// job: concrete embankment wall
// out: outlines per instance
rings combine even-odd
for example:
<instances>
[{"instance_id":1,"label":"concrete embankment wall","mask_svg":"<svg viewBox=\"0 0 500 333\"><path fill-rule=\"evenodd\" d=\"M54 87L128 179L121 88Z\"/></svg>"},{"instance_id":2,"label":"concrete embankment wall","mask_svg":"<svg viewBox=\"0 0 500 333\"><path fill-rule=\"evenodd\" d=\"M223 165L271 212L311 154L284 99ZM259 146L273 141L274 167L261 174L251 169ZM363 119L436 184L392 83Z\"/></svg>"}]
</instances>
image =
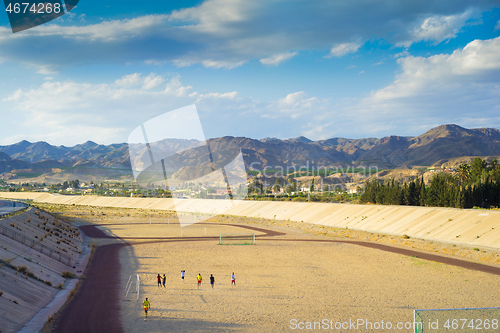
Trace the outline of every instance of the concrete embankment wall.
<instances>
[{"instance_id":1,"label":"concrete embankment wall","mask_svg":"<svg viewBox=\"0 0 500 333\"><path fill-rule=\"evenodd\" d=\"M500 211L482 210L466 210L449 208L396 206L311 203L272 201L240 201L235 205L231 205L231 201L223 200L193 199L177 200L175 206L172 199L83 196L74 196L54 195L42 193L2 192L0 197L9 198L27 198L42 202L62 204L69 204L131 208L174 210L185 212L197 212L211 214L223 214L304 222L328 226L399 235L407 235L411 237L439 241L500 249Z\"/></svg>"},{"instance_id":2,"label":"concrete embankment wall","mask_svg":"<svg viewBox=\"0 0 500 333\"><path fill-rule=\"evenodd\" d=\"M77 281L65 278L71 275L63 272L75 273L81 275L86 265L82 260L90 250L83 246L80 231L72 225L51 215L37 209L30 207L25 211L13 216L0 216L0 223L0 298L0 332L37 332L43 325L48 317L52 316L64 303L68 296L71 289L75 288ZM65 288L61 291L57 288Z\"/></svg>"}]
</instances>

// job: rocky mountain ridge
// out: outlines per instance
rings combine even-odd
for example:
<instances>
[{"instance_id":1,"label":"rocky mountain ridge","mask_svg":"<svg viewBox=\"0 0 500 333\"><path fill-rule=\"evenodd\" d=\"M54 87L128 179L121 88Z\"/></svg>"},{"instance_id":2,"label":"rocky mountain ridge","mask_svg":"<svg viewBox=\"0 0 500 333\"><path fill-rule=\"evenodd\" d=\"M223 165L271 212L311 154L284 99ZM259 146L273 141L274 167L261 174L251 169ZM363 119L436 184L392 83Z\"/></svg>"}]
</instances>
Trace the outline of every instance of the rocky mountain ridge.
<instances>
[{"instance_id":1,"label":"rocky mountain ridge","mask_svg":"<svg viewBox=\"0 0 500 333\"><path fill-rule=\"evenodd\" d=\"M265 167L271 168L293 166L340 166L344 165L363 166L375 165L380 168L390 169L407 166L429 166L440 160L468 156L500 156L500 130L492 128L467 129L456 125L443 125L431 129L423 134L415 137L391 136L380 138L365 138L359 139L333 138L325 140L313 141L303 137L288 139L267 138L259 140L243 137L224 137L211 139L207 141L213 156L234 148L241 149L247 170L261 170ZM32 143L24 140L12 145L0 146L0 173L20 169L75 168L108 168L131 169L128 143L101 145L91 141L71 147L50 145L46 142ZM167 139L150 145L173 150L188 144L194 144L189 140L177 140ZM188 165L196 164L196 156L189 149L179 154L179 159Z\"/></svg>"}]
</instances>

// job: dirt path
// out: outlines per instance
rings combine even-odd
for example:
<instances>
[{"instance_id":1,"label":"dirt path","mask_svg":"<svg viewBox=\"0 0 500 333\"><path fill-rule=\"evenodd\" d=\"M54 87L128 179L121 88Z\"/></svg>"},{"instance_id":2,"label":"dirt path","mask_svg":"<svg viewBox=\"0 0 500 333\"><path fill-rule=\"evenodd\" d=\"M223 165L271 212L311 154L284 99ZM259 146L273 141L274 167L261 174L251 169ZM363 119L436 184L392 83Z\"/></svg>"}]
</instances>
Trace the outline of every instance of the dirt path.
<instances>
[{"instance_id":1,"label":"dirt path","mask_svg":"<svg viewBox=\"0 0 500 333\"><path fill-rule=\"evenodd\" d=\"M123 243L117 243L98 247L95 253L91 263L85 274L86 279L83 280L77 293L73 299L65 306L55 322L53 332L61 332L84 333L97 332L116 333L123 332L120 321L118 301L120 292L119 277L120 266L118 256L119 250L129 244ZM99 234L95 231L88 234L93 235ZM95 229L106 236L101 230Z\"/></svg>"}]
</instances>

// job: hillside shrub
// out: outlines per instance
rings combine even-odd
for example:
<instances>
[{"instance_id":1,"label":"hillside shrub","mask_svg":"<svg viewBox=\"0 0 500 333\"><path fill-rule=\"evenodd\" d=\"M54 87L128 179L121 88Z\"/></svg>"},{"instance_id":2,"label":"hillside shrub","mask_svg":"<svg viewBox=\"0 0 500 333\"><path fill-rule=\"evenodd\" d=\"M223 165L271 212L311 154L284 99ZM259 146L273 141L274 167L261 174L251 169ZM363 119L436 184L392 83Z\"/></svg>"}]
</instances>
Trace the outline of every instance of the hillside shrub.
<instances>
[{"instance_id":1,"label":"hillside shrub","mask_svg":"<svg viewBox=\"0 0 500 333\"><path fill-rule=\"evenodd\" d=\"M67 278L74 278L75 275L71 272L67 271L63 271L61 274L62 277Z\"/></svg>"}]
</instances>

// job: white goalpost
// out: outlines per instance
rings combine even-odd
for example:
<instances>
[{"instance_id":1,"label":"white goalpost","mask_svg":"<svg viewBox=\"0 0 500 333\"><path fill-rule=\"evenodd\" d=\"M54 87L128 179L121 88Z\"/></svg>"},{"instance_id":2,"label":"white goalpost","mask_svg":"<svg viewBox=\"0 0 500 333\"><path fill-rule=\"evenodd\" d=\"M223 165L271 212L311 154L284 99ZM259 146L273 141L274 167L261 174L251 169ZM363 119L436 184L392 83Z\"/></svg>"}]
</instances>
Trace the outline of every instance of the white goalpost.
<instances>
[{"instance_id":1,"label":"white goalpost","mask_svg":"<svg viewBox=\"0 0 500 333\"><path fill-rule=\"evenodd\" d=\"M255 243L255 234L253 233L223 233L219 235L219 241L218 245L254 245Z\"/></svg>"},{"instance_id":2,"label":"white goalpost","mask_svg":"<svg viewBox=\"0 0 500 333\"><path fill-rule=\"evenodd\" d=\"M136 278L134 280L134 274L131 274L129 278L127 284L125 288L126 292L125 293L125 301L127 297L131 288L135 281L135 287L133 293L135 292L137 295L137 300L139 300L140 292L140 279L139 274L136 274Z\"/></svg>"}]
</instances>

